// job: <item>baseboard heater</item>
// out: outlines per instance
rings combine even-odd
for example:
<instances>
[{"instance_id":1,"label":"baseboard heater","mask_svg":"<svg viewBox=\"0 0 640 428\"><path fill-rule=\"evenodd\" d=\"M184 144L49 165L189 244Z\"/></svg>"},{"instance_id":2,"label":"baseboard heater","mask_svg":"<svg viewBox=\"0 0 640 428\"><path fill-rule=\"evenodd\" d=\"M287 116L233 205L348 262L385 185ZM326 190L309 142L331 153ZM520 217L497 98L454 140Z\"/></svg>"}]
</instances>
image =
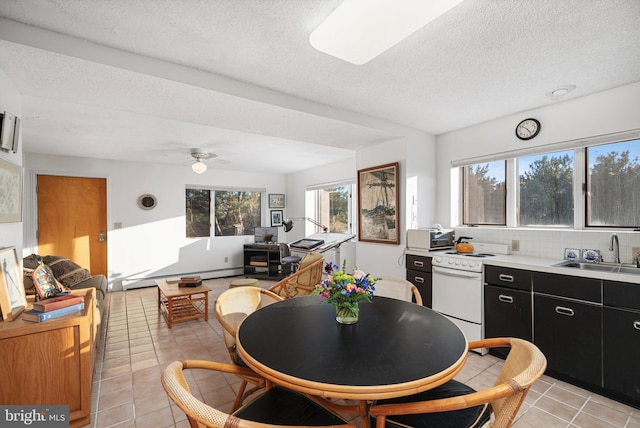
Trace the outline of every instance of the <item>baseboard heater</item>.
<instances>
[{"instance_id":1,"label":"baseboard heater","mask_svg":"<svg viewBox=\"0 0 640 428\"><path fill-rule=\"evenodd\" d=\"M210 279L228 277L242 275L244 270L241 266L236 268L228 268L215 270L194 272L187 272L171 274L171 273L151 277L137 278L130 278L122 281L122 287L123 291L140 288L156 286L156 279L168 278L186 276L191 276L198 275L204 279Z\"/></svg>"}]
</instances>

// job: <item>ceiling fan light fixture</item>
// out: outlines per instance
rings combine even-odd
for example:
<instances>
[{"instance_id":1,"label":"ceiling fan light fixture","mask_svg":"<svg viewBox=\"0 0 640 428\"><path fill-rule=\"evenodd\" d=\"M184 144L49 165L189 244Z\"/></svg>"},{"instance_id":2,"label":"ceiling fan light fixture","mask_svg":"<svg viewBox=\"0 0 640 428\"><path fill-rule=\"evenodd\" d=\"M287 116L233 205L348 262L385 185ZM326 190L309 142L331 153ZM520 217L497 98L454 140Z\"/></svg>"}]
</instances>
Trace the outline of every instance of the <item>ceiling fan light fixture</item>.
<instances>
[{"instance_id":1,"label":"ceiling fan light fixture","mask_svg":"<svg viewBox=\"0 0 640 428\"><path fill-rule=\"evenodd\" d=\"M204 163L199 159L192 164L192 169L195 173L199 174L203 174L207 169L207 165Z\"/></svg>"},{"instance_id":2,"label":"ceiling fan light fixture","mask_svg":"<svg viewBox=\"0 0 640 428\"><path fill-rule=\"evenodd\" d=\"M435 1L413 0L399 2L391 0L345 0L312 32L309 39L312 46L320 51L356 65L363 65L457 5L464 0L441 0Z\"/></svg>"}]
</instances>

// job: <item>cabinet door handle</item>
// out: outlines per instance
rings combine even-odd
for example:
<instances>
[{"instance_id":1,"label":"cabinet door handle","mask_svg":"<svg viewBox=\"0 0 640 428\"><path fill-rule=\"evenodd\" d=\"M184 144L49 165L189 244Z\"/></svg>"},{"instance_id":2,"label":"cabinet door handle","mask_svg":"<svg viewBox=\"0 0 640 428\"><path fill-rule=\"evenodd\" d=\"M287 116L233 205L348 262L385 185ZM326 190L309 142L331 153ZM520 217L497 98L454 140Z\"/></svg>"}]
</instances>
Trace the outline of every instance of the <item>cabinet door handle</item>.
<instances>
[{"instance_id":1,"label":"cabinet door handle","mask_svg":"<svg viewBox=\"0 0 640 428\"><path fill-rule=\"evenodd\" d=\"M424 265L425 264L421 261L415 261L414 259L413 265L419 267L423 267Z\"/></svg>"},{"instance_id":2,"label":"cabinet door handle","mask_svg":"<svg viewBox=\"0 0 640 428\"><path fill-rule=\"evenodd\" d=\"M555 310L558 314L570 316L574 316L574 312L573 309L559 306L556 306Z\"/></svg>"},{"instance_id":3,"label":"cabinet door handle","mask_svg":"<svg viewBox=\"0 0 640 428\"><path fill-rule=\"evenodd\" d=\"M638 330L640 330L640 321L636 321L633 323L633 327Z\"/></svg>"},{"instance_id":4,"label":"cabinet door handle","mask_svg":"<svg viewBox=\"0 0 640 428\"><path fill-rule=\"evenodd\" d=\"M499 295L498 300L499 298L499 301L507 303L513 303L513 298L512 296L504 295Z\"/></svg>"},{"instance_id":5,"label":"cabinet door handle","mask_svg":"<svg viewBox=\"0 0 640 428\"><path fill-rule=\"evenodd\" d=\"M499 277L500 280L503 281L508 282L512 282L514 281L514 277L511 275L504 274L500 274Z\"/></svg>"},{"instance_id":6,"label":"cabinet door handle","mask_svg":"<svg viewBox=\"0 0 640 428\"><path fill-rule=\"evenodd\" d=\"M419 277L418 276L414 277L415 282L420 283L424 283L425 281L423 277Z\"/></svg>"}]
</instances>

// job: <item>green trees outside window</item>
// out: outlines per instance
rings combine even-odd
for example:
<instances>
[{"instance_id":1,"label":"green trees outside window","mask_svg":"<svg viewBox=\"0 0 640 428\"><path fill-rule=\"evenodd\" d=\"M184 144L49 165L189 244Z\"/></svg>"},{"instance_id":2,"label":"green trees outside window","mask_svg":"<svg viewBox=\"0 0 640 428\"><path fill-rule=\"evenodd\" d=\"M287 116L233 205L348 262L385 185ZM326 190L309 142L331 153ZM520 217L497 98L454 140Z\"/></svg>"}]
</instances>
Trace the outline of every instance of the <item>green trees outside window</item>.
<instances>
[{"instance_id":1,"label":"green trees outside window","mask_svg":"<svg viewBox=\"0 0 640 428\"><path fill-rule=\"evenodd\" d=\"M637 228L640 224L640 139L635 139L568 150L521 157L500 161L463 166L463 223L475 225L506 225L506 213L516 211L517 226L549 226L572 227L575 223L575 205L581 196L573 194L582 187L584 197L581 202L586 209L584 219L577 219L587 227ZM517 195L507 198L507 167L509 163L517 167ZM575 165L576 150L585 153L583 170Z\"/></svg>"},{"instance_id":2,"label":"green trees outside window","mask_svg":"<svg viewBox=\"0 0 640 428\"><path fill-rule=\"evenodd\" d=\"M213 226L215 236L253 235L256 227L261 227L261 192L199 189L186 189L186 237L211 237L211 204L213 200L214 210ZM213 199L210 193L214 194Z\"/></svg>"}]
</instances>

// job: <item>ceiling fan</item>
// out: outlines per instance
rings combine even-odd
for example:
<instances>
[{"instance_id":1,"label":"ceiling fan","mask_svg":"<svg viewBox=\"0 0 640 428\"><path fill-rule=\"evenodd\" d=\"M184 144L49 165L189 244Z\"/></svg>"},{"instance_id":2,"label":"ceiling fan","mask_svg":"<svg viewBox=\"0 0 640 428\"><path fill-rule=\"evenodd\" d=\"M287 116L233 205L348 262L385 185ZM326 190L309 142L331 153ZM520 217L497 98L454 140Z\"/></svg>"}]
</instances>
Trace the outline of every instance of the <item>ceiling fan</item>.
<instances>
[{"instance_id":1,"label":"ceiling fan","mask_svg":"<svg viewBox=\"0 0 640 428\"><path fill-rule=\"evenodd\" d=\"M193 158L193 162L191 166L193 171L199 174L206 172L207 168L207 164L204 162L211 159L218 158L218 155L213 153L198 151L200 150L193 149L191 152L191 157ZM217 159L218 162L222 163L226 163L228 162L221 159Z\"/></svg>"}]
</instances>

